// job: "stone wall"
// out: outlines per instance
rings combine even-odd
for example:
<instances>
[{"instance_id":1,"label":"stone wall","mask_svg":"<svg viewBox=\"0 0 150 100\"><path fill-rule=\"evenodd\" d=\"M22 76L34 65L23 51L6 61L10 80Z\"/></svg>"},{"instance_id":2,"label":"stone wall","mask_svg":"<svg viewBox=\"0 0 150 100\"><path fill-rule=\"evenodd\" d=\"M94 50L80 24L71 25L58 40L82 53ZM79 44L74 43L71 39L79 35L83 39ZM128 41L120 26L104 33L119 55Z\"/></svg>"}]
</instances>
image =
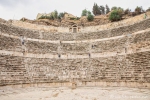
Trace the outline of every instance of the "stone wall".
<instances>
[{"instance_id":1,"label":"stone wall","mask_svg":"<svg viewBox=\"0 0 150 100\"><path fill-rule=\"evenodd\" d=\"M0 23L0 85L25 84L53 83L72 82L76 82L78 86L86 85L91 86L95 82L122 83L120 82L129 83L145 84L141 87L150 87L150 39L150 19L147 19L136 24L102 31L98 32L86 33L78 33L74 34L66 33L43 33L36 31L32 31L27 29L19 28L12 26L6 24ZM90 84L87 83L94 82ZM123 86L128 86L124 84ZM24 41L24 43L21 42Z\"/></svg>"},{"instance_id":2,"label":"stone wall","mask_svg":"<svg viewBox=\"0 0 150 100\"><path fill-rule=\"evenodd\" d=\"M144 30L148 28L150 28L150 19L146 19L146 20L141 21L137 23L135 23L132 25L118 27L108 30L103 30L95 32L91 32L75 33L53 33L45 32L35 31L27 29L20 28L5 24L0 23L0 28L1 32L16 36L22 36L35 39L53 40L59 40L63 41L64 40L66 41L81 40L98 39L107 38L123 35L127 35L138 31Z\"/></svg>"},{"instance_id":3,"label":"stone wall","mask_svg":"<svg viewBox=\"0 0 150 100\"><path fill-rule=\"evenodd\" d=\"M0 85L13 84L19 84L26 83L28 78L27 70L26 69L24 65L24 59L25 58L21 57L16 56L18 57L6 55L0 55L0 66L1 72L0 77L1 75L0 80Z\"/></svg>"},{"instance_id":4,"label":"stone wall","mask_svg":"<svg viewBox=\"0 0 150 100\"><path fill-rule=\"evenodd\" d=\"M87 41L83 40L84 41L48 41L32 39L28 38L24 38L24 44L21 43L21 38L16 36L14 37L6 36L6 34L2 34L0 38L1 38L1 50L5 50L12 51L21 52L23 51L27 53L41 54L45 54L49 53L54 54L65 54L69 53L74 54L81 54L88 53L86 54L93 53L97 53L112 52L117 53L115 52L121 53L131 49L134 50L135 50L134 48L132 49L136 44L136 48L138 44L139 49L143 47L142 46L148 46L150 37L150 29L148 29L143 32L142 31L138 33L138 32L133 33L128 36L129 35L124 35L117 37L108 38L91 40ZM127 47L130 46L132 47ZM4 42L5 41L7 42ZM142 42L142 45L141 44Z\"/></svg>"},{"instance_id":5,"label":"stone wall","mask_svg":"<svg viewBox=\"0 0 150 100\"><path fill-rule=\"evenodd\" d=\"M112 29L118 27L122 26L120 27L131 25L135 23L139 22L143 20L145 15L143 14L127 19L117 22L110 23L102 25L92 26L85 27L81 27L81 30L79 31L84 32L88 32L92 33L90 32L95 32L103 30ZM12 23L12 25L14 25L18 27L21 27L33 30L43 31L46 32L63 32L61 33L69 32L69 27L60 27L50 26L38 25L25 22L19 21L15 21L15 19ZM147 12L147 18L150 18L150 12Z\"/></svg>"},{"instance_id":6,"label":"stone wall","mask_svg":"<svg viewBox=\"0 0 150 100\"><path fill-rule=\"evenodd\" d=\"M14 51L21 51L22 49L21 41L18 39L7 37L1 35L0 38L0 50Z\"/></svg>"},{"instance_id":7,"label":"stone wall","mask_svg":"<svg viewBox=\"0 0 150 100\"><path fill-rule=\"evenodd\" d=\"M41 44L40 42L28 41L28 43L27 41L25 45L26 49L26 52L31 53L43 53L41 54L48 53L53 53L57 52L58 44L46 43L42 42Z\"/></svg>"}]
</instances>

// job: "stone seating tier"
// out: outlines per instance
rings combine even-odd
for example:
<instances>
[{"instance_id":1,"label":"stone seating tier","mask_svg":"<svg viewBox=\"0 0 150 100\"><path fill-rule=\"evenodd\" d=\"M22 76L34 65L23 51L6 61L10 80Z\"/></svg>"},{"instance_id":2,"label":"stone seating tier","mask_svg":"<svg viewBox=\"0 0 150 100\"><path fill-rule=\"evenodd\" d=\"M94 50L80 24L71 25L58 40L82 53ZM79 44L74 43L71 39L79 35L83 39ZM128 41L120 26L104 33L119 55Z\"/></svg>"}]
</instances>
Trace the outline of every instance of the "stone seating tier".
<instances>
[{"instance_id":1,"label":"stone seating tier","mask_svg":"<svg viewBox=\"0 0 150 100\"><path fill-rule=\"evenodd\" d=\"M6 36L0 35L0 50L12 51L17 52L21 52L37 54L48 54L46 53L55 54L66 54L70 53L73 54L96 53L111 52L115 52L124 53L125 51L125 49L129 49L129 47L136 46L136 48L138 47L139 49L144 47L145 48L149 48L150 35L150 31L144 31L138 34L134 34L127 36L112 39L100 40L96 41L98 40L83 42L77 41L70 41L66 43L66 41L59 42L55 43L50 43L49 41L45 42L30 40L25 39L23 45L20 38L14 38Z\"/></svg>"},{"instance_id":2,"label":"stone seating tier","mask_svg":"<svg viewBox=\"0 0 150 100\"><path fill-rule=\"evenodd\" d=\"M150 72L149 74L150 66L150 61L149 63L150 57L150 53L149 51L147 52L142 52L133 54L113 56L111 57L102 57L98 58L82 59L50 59L32 58L18 57L14 57L6 55L1 55L0 58L0 67L1 71L0 76L0 84L3 85L14 84L33 83L44 82L42 83L51 82L61 82L68 81L68 82L74 79L76 79L80 81L94 81L115 82L141 82L145 83L150 82Z\"/></svg>"},{"instance_id":3,"label":"stone seating tier","mask_svg":"<svg viewBox=\"0 0 150 100\"><path fill-rule=\"evenodd\" d=\"M132 25L117 27L112 29L99 31L97 32L81 33L46 33L38 31L35 31L27 29L20 28L13 26L1 23L0 24L0 31L3 33L5 33L16 36L23 36L27 38L37 39L50 40L55 40L66 41L81 40L98 39L114 37L117 36L130 34L141 30L146 30L144 29L150 28L150 19L145 19L147 20L144 20L140 22L136 23Z\"/></svg>"}]
</instances>

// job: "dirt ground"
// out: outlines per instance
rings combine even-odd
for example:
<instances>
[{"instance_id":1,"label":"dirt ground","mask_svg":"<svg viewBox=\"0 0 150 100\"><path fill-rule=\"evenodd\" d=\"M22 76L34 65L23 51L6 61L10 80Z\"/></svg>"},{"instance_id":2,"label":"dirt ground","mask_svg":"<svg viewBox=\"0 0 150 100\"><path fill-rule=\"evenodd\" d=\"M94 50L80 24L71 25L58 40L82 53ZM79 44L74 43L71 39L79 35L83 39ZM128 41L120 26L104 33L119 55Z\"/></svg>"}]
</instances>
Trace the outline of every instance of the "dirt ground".
<instances>
[{"instance_id":1,"label":"dirt ground","mask_svg":"<svg viewBox=\"0 0 150 100\"><path fill-rule=\"evenodd\" d=\"M67 88L68 87L52 88L48 87L38 88L33 87L27 88L8 88L4 87L6 88L0 88L0 100L150 100L150 89L140 89L136 88L118 87L79 87L75 89Z\"/></svg>"}]
</instances>

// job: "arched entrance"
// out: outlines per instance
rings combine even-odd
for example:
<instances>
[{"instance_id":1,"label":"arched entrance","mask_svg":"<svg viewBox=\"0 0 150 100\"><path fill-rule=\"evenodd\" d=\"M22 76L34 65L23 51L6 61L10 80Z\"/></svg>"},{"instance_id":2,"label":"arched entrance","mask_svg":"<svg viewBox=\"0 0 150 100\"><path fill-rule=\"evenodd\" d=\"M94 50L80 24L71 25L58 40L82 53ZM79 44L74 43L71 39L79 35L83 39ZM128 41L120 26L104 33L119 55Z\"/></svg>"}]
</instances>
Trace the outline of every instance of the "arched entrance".
<instances>
[{"instance_id":1,"label":"arched entrance","mask_svg":"<svg viewBox=\"0 0 150 100\"><path fill-rule=\"evenodd\" d=\"M73 27L73 33L77 33L77 26L75 24Z\"/></svg>"},{"instance_id":2,"label":"arched entrance","mask_svg":"<svg viewBox=\"0 0 150 100\"><path fill-rule=\"evenodd\" d=\"M76 25L72 25L71 27L70 25L69 32L71 32L75 33L80 32L81 27L80 29L80 27Z\"/></svg>"}]
</instances>

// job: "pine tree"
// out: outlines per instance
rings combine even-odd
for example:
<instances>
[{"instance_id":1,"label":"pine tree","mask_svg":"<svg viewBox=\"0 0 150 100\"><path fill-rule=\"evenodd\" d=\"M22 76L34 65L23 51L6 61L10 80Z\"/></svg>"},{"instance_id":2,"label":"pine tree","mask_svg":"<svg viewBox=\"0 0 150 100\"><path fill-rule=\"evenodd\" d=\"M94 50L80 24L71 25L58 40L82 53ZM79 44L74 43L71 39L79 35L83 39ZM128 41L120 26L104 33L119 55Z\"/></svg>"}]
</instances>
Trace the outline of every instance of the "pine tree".
<instances>
[{"instance_id":1,"label":"pine tree","mask_svg":"<svg viewBox=\"0 0 150 100\"><path fill-rule=\"evenodd\" d=\"M105 7L104 6L100 6L99 8L101 12L101 14L105 14Z\"/></svg>"},{"instance_id":2,"label":"pine tree","mask_svg":"<svg viewBox=\"0 0 150 100\"><path fill-rule=\"evenodd\" d=\"M106 3L106 8L105 6L106 10L106 14L108 14L110 11L110 9Z\"/></svg>"},{"instance_id":3,"label":"pine tree","mask_svg":"<svg viewBox=\"0 0 150 100\"><path fill-rule=\"evenodd\" d=\"M96 17L96 15L101 15L101 12L98 5L95 3L94 2L93 9L93 13Z\"/></svg>"}]
</instances>

